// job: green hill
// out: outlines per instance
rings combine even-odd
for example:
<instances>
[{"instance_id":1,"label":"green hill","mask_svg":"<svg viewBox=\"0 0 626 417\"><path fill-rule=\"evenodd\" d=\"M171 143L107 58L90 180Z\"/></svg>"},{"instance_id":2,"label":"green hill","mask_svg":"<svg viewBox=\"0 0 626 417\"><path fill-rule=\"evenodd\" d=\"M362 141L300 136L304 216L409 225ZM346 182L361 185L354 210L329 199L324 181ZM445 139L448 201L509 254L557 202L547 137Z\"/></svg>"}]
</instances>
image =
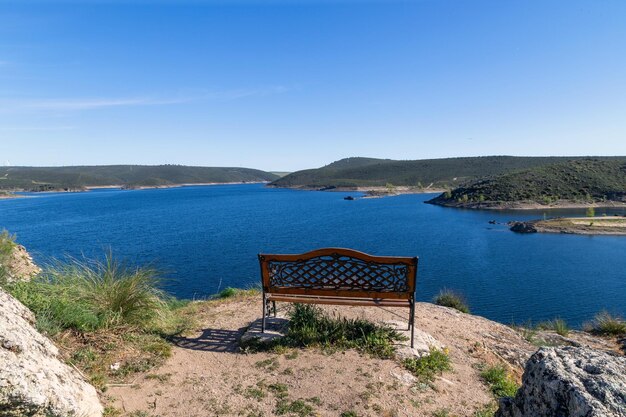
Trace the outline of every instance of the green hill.
<instances>
[{"instance_id":1,"label":"green hill","mask_svg":"<svg viewBox=\"0 0 626 417\"><path fill-rule=\"evenodd\" d=\"M185 184L244 182L260 182L276 180L278 176L274 174L258 170L246 168L222 167L196 167L176 165L161 165L155 166L133 165L112 165L110 166L79 166L57 167L0 167L0 190L10 191L15 190L36 191L59 190L78 190L91 186L101 186L118 185L126 187L162 186Z\"/></svg>"},{"instance_id":2,"label":"green hill","mask_svg":"<svg viewBox=\"0 0 626 417\"><path fill-rule=\"evenodd\" d=\"M429 203L455 207L474 208L512 208L537 205L553 206L592 204L603 204L626 203L626 158L602 159L580 159L483 178L445 193L429 201Z\"/></svg>"},{"instance_id":3,"label":"green hill","mask_svg":"<svg viewBox=\"0 0 626 417\"><path fill-rule=\"evenodd\" d=\"M292 173L274 181L270 185L278 187L303 188L311 188L316 189L334 187L344 187L349 188L375 186L384 186L389 183L398 186L408 186L436 188L454 188L466 182L480 177L496 175L511 171L548 165L573 159L569 157L524 157L502 156L486 156L484 157L472 157L400 161L396 160L365 158L347 158L332 163L321 168L299 171Z\"/></svg>"}]
</instances>

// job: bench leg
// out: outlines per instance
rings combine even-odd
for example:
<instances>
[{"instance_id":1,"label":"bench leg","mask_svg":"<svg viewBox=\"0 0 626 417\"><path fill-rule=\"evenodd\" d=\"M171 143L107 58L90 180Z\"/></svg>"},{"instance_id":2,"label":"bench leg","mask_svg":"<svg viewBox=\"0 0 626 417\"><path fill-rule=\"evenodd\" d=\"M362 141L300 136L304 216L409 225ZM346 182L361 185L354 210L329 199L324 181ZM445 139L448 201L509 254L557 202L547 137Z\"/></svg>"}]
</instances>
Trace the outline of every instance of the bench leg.
<instances>
[{"instance_id":1,"label":"bench leg","mask_svg":"<svg viewBox=\"0 0 626 417\"><path fill-rule=\"evenodd\" d=\"M410 316L409 325L411 329L411 348L415 347L414 346L414 321L415 307L415 303L416 302L412 301L410 309Z\"/></svg>"},{"instance_id":2,"label":"bench leg","mask_svg":"<svg viewBox=\"0 0 626 417\"><path fill-rule=\"evenodd\" d=\"M277 315L276 303L277 302L273 301L272 300L273 312L274 317L278 316Z\"/></svg>"},{"instance_id":3,"label":"bench leg","mask_svg":"<svg viewBox=\"0 0 626 417\"><path fill-rule=\"evenodd\" d=\"M263 292L262 309L263 314L262 315L262 333L265 333L266 323L267 303L266 296L265 292Z\"/></svg>"}]
</instances>

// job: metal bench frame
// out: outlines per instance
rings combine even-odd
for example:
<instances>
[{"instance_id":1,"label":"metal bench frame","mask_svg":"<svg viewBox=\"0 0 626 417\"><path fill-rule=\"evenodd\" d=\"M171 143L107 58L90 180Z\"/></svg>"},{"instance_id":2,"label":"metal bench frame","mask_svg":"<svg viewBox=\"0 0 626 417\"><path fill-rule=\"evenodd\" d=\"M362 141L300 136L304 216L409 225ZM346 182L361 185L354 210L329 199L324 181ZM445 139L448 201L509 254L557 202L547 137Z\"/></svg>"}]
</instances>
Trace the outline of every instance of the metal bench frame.
<instances>
[{"instance_id":1,"label":"metal bench frame","mask_svg":"<svg viewBox=\"0 0 626 417\"><path fill-rule=\"evenodd\" d=\"M285 302L360 306L404 307L410 309L408 326L411 331L411 348L414 340L415 287L418 261L418 257L404 257L374 256L350 249L340 248L324 248L301 254L259 254L263 293L263 308L262 331L265 332L266 318L273 311L276 316L276 302Z\"/></svg>"}]
</instances>

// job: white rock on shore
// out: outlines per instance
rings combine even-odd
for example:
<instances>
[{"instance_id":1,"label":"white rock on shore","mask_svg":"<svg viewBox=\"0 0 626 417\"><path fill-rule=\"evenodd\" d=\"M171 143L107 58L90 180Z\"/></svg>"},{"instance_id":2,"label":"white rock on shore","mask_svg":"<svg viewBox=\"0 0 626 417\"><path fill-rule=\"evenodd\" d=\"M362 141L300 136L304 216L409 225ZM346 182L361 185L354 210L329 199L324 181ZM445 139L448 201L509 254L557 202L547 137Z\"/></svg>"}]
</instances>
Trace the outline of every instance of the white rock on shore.
<instances>
[{"instance_id":1,"label":"white rock on shore","mask_svg":"<svg viewBox=\"0 0 626 417\"><path fill-rule=\"evenodd\" d=\"M82 379L78 373L59 359L59 353L56 347L33 327L34 319L32 312L5 291L0 288L0 417L30 416L63 417L75 416L96 417L102 416L103 410L95 388Z\"/></svg>"}]
</instances>

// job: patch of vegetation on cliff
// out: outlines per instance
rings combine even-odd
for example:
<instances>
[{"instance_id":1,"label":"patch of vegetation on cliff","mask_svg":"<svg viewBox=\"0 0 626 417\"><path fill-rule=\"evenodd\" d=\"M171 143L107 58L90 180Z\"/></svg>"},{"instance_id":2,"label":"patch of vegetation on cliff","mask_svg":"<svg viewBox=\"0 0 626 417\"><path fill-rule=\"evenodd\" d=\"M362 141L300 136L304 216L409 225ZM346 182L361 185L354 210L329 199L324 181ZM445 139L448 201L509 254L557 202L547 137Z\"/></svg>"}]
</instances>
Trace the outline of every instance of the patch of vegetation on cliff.
<instances>
[{"instance_id":1,"label":"patch of vegetation on cliff","mask_svg":"<svg viewBox=\"0 0 626 417\"><path fill-rule=\"evenodd\" d=\"M610 202L626 202L626 159L622 158L607 159L601 158L576 159L565 162L532 168L483 178L442 194L428 202L434 204L459 207L477 208L495 206L508 203L522 203L546 205L562 203L600 204Z\"/></svg>"},{"instance_id":2,"label":"patch of vegetation on cliff","mask_svg":"<svg viewBox=\"0 0 626 417\"><path fill-rule=\"evenodd\" d=\"M584 325L585 330L591 333L604 336L626 336L626 321L621 317L613 315L606 311L604 311L597 314L592 321Z\"/></svg>"},{"instance_id":3,"label":"patch of vegetation on cliff","mask_svg":"<svg viewBox=\"0 0 626 417\"><path fill-rule=\"evenodd\" d=\"M376 186L384 187L387 183L397 186L408 186L422 188L449 188L480 177L491 176L513 171L548 165L573 159L569 157L523 157L501 156L486 156L484 157L473 157L402 161L385 159L363 158L358 157L342 159L320 168L298 171L285 176L274 181L271 185L279 187L305 187L310 188ZM601 158L608 160L612 158Z\"/></svg>"},{"instance_id":4,"label":"patch of vegetation on cliff","mask_svg":"<svg viewBox=\"0 0 626 417\"><path fill-rule=\"evenodd\" d=\"M10 263L14 248L16 247L15 236L10 234L7 230L3 230L0 234L0 285L5 284L9 277L9 263Z\"/></svg>"},{"instance_id":5,"label":"patch of vegetation on cliff","mask_svg":"<svg viewBox=\"0 0 626 417\"><path fill-rule=\"evenodd\" d=\"M496 398L509 397L514 397L519 387L503 365L492 366L487 367L481 371L481 377L489 387L491 391Z\"/></svg>"},{"instance_id":6,"label":"patch of vegetation on cliff","mask_svg":"<svg viewBox=\"0 0 626 417\"><path fill-rule=\"evenodd\" d=\"M433 302L438 305L453 308L463 313L470 313L470 310L464 296L452 290L448 289L442 289L434 299Z\"/></svg>"},{"instance_id":7,"label":"patch of vegetation on cliff","mask_svg":"<svg viewBox=\"0 0 626 417\"><path fill-rule=\"evenodd\" d=\"M52 338L56 344L62 347L67 361L82 370L96 387L104 389L110 381L125 381L127 377L137 372L142 372L160 364L170 355L171 347L166 338L185 331L191 323L181 304L158 289L160 281L158 272L150 268L132 268L107 255L104 261L86 260L73 260L50 267L31 281L8 284L5 289L35 313L37 329Z\"/></svg>"},{"instance_id":8,"label":"patch of vegetation on cliff","mask_svg":"<svg viewBox=\"0 0 626 417\"><path fill-rule=\"evenodd\" d=\"M88 186L103 186L116 185L125 186L129 188L147 186L164 186L180 184L220 183L237 182L256 182L271 181L277 179L278 175L263 171L254 169L234 167L197 167L177 165L159 165L155 166L135 165L114 165L110 166L80 166L58 167L0 167L0 190L50 191L55 190L81 190Z\"/></svg>"},{"instance_id":9,"label":"patch of vegetation on cliff","mask_svg":"<svg viewBox=\"0 0 626 417\"><path fill-rule=\"evenodd\" d=\"M441 374L445 371L451 371L452 367L450 359L446 350L440 350L431 348L430 353L418 358L411 358L404 360L403 364L407 369L421 381L428 382L434 380L435 376Z\"/></svg>"}]
</instances>

